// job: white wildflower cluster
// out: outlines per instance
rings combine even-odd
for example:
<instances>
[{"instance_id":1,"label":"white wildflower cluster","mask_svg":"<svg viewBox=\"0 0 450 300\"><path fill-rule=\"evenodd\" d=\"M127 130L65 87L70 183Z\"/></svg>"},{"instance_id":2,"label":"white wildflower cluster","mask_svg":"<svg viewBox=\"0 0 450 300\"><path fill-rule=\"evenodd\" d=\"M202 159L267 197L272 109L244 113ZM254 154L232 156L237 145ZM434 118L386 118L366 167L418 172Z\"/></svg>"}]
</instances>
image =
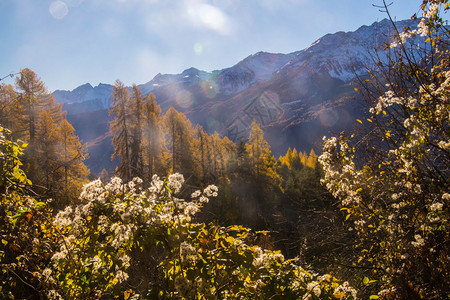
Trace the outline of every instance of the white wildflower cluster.
<instances>
[{"instance_id":1,"label":"white wildflower cluster","mask_svg":"<svg viewBox=\"0 0 450 300\"><path fill-rule=\"evenodd\" d=\"M205 196L210 197L217 197L218 195L218 188L214 185L209 185L209 186L205 188L203 192Z\"/></svg>"},{"instance_id":2,"label":"white wildflower cluster","mask_svg":"<svg viewBox=\"0 0 450 300\"><path fill-rule=\"evenodd\" d=\"M284 256L281 254L268 251L265 251L259 247L256 247L253 254L254 255L253 264L254 267L259 268L263 267L266 268L272 263L274 262L279 263L283 263L284 261Z\"/></svg>"},{"instance_id":3,"label":"white wildflower cluster","mask_svg":"<svg viewBox=\"0 0 450 300\"><path fill-rule=\"evenodd\" d=\"M353 287L352 288L348 282L344 282L344 283L340 285L335 289L334 294L335 296L340 295L351 295L353 299L357 299L357 292Z\"/></svg>"},{"instance_id":4,"label":"white wildflower cluster","mask_svg":"<svg viewBox=\"0 0 450 300\"><path fill-rule=\"evenodd\" d=\"M389 299L389 298L388 294L389 295L395 292L396 290L396 288L394 287L389 287L391 288L380 290L382 291L378 292L378 296L384 298Z\"/></svg>"},{"instance_id":5,"label":"white wildflower cluster","mask_svg":"<svg viewBox=\"0 0 450 300\"><path fill-rule=\"evenodd\" d=\"M417 30L417 34L423 37L428 36L430 31L430 30L426 23L426 19L425 18L421 18L420 22L418 23Z\"/></svg>"},{"instance_id":6,"label":"white wildflower cluster","mask_svg":"<svg viewBox=\"0 0 450 300\"><path fill-rule=\"evenodd\" d=\"M266 266L268 263L268 255L264 253L264 251L259 247L257 247L254 252L254 256L253 265L254 266L257 268Z\"/></svg>"},{"instance_id":7,"label":"white wildflower cluster","mask_svg":"<svg viewBox=\"0 0 450 300\"><path fill-rule=\"evenodd\" d=\"M47 295L47 299L52 300L61 300L63 299L59 293L54 290L49 290L51 291L48 291Z\"/></svg>"},{"instance_id":8,"label":"white wildflower cluster","mask_svg":"<svg viewBox=\"0 0 450 300\"><path fill-rule=\"evenodd\" d=\"M443 199L444 203L438 201L434 201L429 207L429 212L427 216L429 221L432 223L436 223L440 222L445 221L444 212L444 204L446 200L446 195L450 195L446 193L442 196L442 201ZM428 230L426 231L430 231L431 227L429 225L428 227L423 228Z\"/></svg>"},{"instance_id":9,"label":"white wildflower cluster","mask_svg":"<svg viewBox=\"0 0 450 300\"><path fill-rule=\"evenodd\" d=\"M362 145L359 141L351 140L349 144L346 138L342 136L324 139L323 154L318 158L324 169L324 177L322 181L330 192L341 201L343 208L352 216L350 226L357 231L361 244L366 243L374 235L379 236L384 250L381 254L373 252L366 256L372 261L375 256L378 266L388 273L383 279L385 289L379 295L388 298L395 298L394 277L408 273L407 269L421 259L416 256L441 251L436 238L448 231L448 223L450 194L448 188L450 137L449 131L450 107L450 75L447 50L444 45L448 42L448 31L440 29L439 12L444 1L438 0L429 0L425 11L416 28L412 30L407 29L397 37L394 46L407 43L408 47L399 48L399 69L388 69L398 73L390 78L401 79L401 84L394 80L376 100L370 109L370 127L367 131L377 155L367 158L355 156L358 152L347 145ZM403 70L401 63L409 64L408 72ZM413 46L416 40L421 40L420 47ZM400 61L407 56L413 61ZM436 259L436 255L429 257L430 261ZM387 260L386 253L392 257Z\"/></svg>"},{"instance_id":10,"label":"white wildflower cluster","mask_svg":"<svg viewBox=\"0 0 450 300\"><path fill-rule=\"evenodd\" d=\"M84 185L82 191L80 195L80 199L83 200L88 201L92 201L96 199L99 199L101 194L103 193L103 186L102 182L99 179Z\"/></svg>"},{"instance_id":11,"label":"white wildflower cluster","mask_svg":"<svg viewBox=\"0 0 450 300\"><path fill-rule=\"evenodd\" d=\"M291 270L292 280L289 287L293 291L297 292L302 296L298 299L316 299L321 297L325 298L332 297L336 299L357 299L357 291L350 286L348 282L345 282L339 285L331 275L327 274L319 276L316 274L312 274L301 267L297 265Z\"/></svg>"},{"instance_id":12,"label":"white wildflower cluster","mask_svg":"<svg viewBox=\"0 0 450 300\"><path fill-rule=\"evenodd\" d=\"M240 251L244 251L248 249L248 246L240 239L234 239L233 244L233 246L236 250L240 252Z\"/></svg>"},{"instance_id":13,"label":"white wildflower cluster","mask_svg":"<svg viewBox=\"0 0 450 300\"><path fill-rule=\"evenodd\" d=\"M391 43L390 47L394 48L399 46L400 43L403 44L409 39L414 37L418 35L422 37L426 37L430 35L431 31L427 24L427 19L434 18L438 17L440 9L440 5L444 2L438 1L430 1L429 7L422 13L422 17L419 22L416 29L409 30L411 29L406 30L398 35L397 40Z\"/></svg>"},{"instance_id":14,"label":"white wildflower cluster","mask_svg":"<svg viewBox=\"0 0 450 300\"><path fill-rule=\"evenodd\" d=\"M198 190L191 194L191 198L194 199L195 199L202 203L208 203L210 197L217 197L218 195L218 190L217 186L213 185L209 185L202 192L199 190Z\"/></svg>"},{"instance_id":15,"label":"white wildflower cluster","mask_svg":"<svg viewBox=\"0 0 450 300\"><path fill-rule=\"evenodd\" d=\"M327 189L332 193L334 197L341 199L344 206L348 206L353 204L357 204L360 202L361 198L357 191L362 184L358 179L361 174L361 172L355 169L355 165L353 161L353 154L347 143L340 138L333 137L329 139L324 138L323 153L318 158L319 163L324 167L324 178L320 181L326 185Z\"/></svg>"},{"instance_id":16,"label":"white wildflower cluster","mask_svg":"<svg viewBox=\"0 0 450 300\"><path fill-rule=\"evenodd\" d=\"M438 203L434 203L430 206L430 210L434 212L436 212L441 211L443 207L443 203L437 202Z\"/></svg>"},{"instance_id":17,"label":"white wildflower cluster","mask_svg":"<svg viewBox=\"0 0 450 300\"><path fill-rule=\"evenodd\" d=\"M168 186L173 192L174 193L178 193L180 190L184 182L184 178L182 174L176 173L175 174L171 174L168 178Z\"/></svg>"},{"instance_id":18,"label":"white wildflower cluster","mask_svg":"<svg viewBox=\"0 0 450 300\"><path fill-rule=\"evenodd\" d=\"M305 296L307 297L304 299L309 299L309 295L313 294L317 297L319 297L321 293L320 284L317 282L312 281L307 284L307 293Z\"/></svg>"},{"instance_id":19,"label":"white wildflower cluster","mask_svg":"<svg viewBox=\"0 0 450 300\"><path fill-rule=\"evenodd\" d=\"M358 168L355 163L355 150L348 146L347 140L343 136L324 138L323 153L318 158L325 172L322 182L333 195L340 200L343 207L353 214L353 229L357 230L358 234L384 233L384 243L392 245L392 251L399 251L399 257L418 247L431 247L428 238L433 232L448 226L448 203L450 193L443 187L429 189L429 184L434 185L434 178L432 182L423 177L423 172L432 172L437 165L435 175L445 178L448 174L448 166L441 167L448 161L448 152L450 148L450 137L448 130L450 115L450 72L445 61L436 63L431 70L434 79L428 83L422 82L419 88L408 96L398 88L387 85L387 91L377 99L370 111L373 119L381 120L380 124L394 124L375 127L381 134L381 141L390 141L378 149L380 155L384 152L385 160L376 165L370 165ZM440 1L430 1L429 7L415 30L408 30L398 36L398 41L404 42L415 35L426 36L431 35L426 18L435 18L438 14ZM429 43L429 47L434 48L430 53L437 54L436 62L443 53L437 44ZM404 249L397 248L398 241L404 241ZM363 198L362 193L368 197Z\"/></svg>"},{"instance_id":20,"label":"white wildflower cluster","mask_svg":"<svg viewBox=\"0 0 450 300\"><path fill-rule=\"evenodd\" d=\"M51 279L52 270L49 268L45 268L42 272L42 274L43 278L47 281L52 281L53 279L52 277Z\"/></svg>"},{"instance_id":21,"label":"white wildflower cluster","mask_svg":"<svg viewBox=\"0 0 450 300\"><path fill-rule=\"evenodd\" d=\"M175 227L190 221L192 216L198 212L202 202L208 202L210 197L217 196L218 189L214 185L209 186L202 192L193 193L193 201L186 201L173 196L181 190L184 180L181 174L176 173L169 176L167 180L162 180L157 176L153 176L150 186L147 190L142 189L142 179L136 178L126 184L119 178L112 178L110 182L105 185L99 179L85 185L80 196L81 204L74 207L70 206L59 212L56 216L53 223L65 237L61 242L59 251L55 252L52 258L55 272L45 271L44 277L54 276L65 271L67 265L75 261L80 264L80 268L89 268L92 275L105 276L105 270L112 272L114 281L120 283L126 281L129 277L127 270L131 264L130 253L134 243L145 236L150 231L165 227ZM182 243L180 247L180 253L185 262L195 260L195 249L187 243ZM99 255L111 247L115 249L115 256ZM90 249L87 253L85 249Z\"/></svg>"},{"instance_id":22,"label":"white wildflower cluster","mask_svg":"<svg viewBox=\"0 0 450 300\"><path fill-rule=\"evenodd\" d=\"M124 282L125 281L129 278L129 275L125 272L122 270L117 270L115 274L116 274L115 277L118 281L120 283Z\"/></svg>"},{"instance_id":23,"label":"white wildflower cluster","mask_svg":"<svg viewBox=\"0 0 450 300\"><path fill-rule=\"evenodd\" d=\"M423 237L419 234L414 235L415 241L411 242L412 245L416 247L420 247L425 245L425 241Z\"/></svg>"},{"instance_id":24,"label":"white wildflower cluster","mask_svg":"<svg viewBox=\"0 0 450 300\"><path fill-rule=\"evenodd\" d=\"M423 16L426 18L436 17L438 15L439 11L439 6L440 2L438 1L431 1L431 3L428 9L429 10L427 10L423 12Z\"/></svg>"},{"instance_id":25,"label":"white wildflower cluster","mask_svg":"<svg viewBox=\"0 0 450 300\"><path fill-rule=\"evenodd\" d=\"M182 263L194 263L197 259L197 252L195 248L193 246L186 242L184 242L180 244L180 258Z\"/></svg>"}]
</instances>

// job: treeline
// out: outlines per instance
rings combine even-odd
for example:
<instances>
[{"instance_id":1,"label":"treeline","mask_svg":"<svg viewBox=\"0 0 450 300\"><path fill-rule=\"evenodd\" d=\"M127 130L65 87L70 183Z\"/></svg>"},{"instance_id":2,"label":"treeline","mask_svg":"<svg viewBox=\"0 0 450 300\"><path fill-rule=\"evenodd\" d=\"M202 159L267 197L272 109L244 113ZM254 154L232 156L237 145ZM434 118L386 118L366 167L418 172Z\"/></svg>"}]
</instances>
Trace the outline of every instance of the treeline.
<instances>
[{"instance_id":1,"label":"treeline","mask_svg":"<svg viewBox=\"0 0 450 300\"><path fill-rule=\"evenodd\" d=\"M109 113L114 117L110 127L113 137L114 157L121 158L115 173L126 182L136 177L144 179L144 184L148 184L154 174L164 177L172 173L182 173L186 179L186 187L182 195L187 196L198 188L203 188L209 184L216 184L220 189L219 197L207 205L199 217L204 222L216 222L221 225L239 224L249 226L255 229L273 231L271 243L276 243L288 256L296 256L304 245L302 242L316 240L310 236L311 231L305 229L312 224L320 224L317 218L323 218L323 212L329 210L332 198L319 183L321 172L317 165L317 156L312 149L309 154L289 149L286 155L276 159L271 152L262 130L257 122L253 121L248 140L235 143L217 133L209 134L199 125L193 126L183 113L171 108L163 115L160 107L151 92L146 98L135 84L130 90L121 81L115 81L112 106ZM315 237L325 228L314 232Z\"/></svg>"},{"instance_id":2,"label":"treeline","mask_svg":"<svg viewBox=\"0 0 450 300\"><path fill-rule=\"evenodd\" d=\"M81 143L72 126L67 120L61 104L55 104L54 98L34 72L29 69L23 69L16 79L15 86L3 84L0 87L0 124L12 131L12 138L21 140L27 144L26 149L21 159L24 165L24 170L28 175L29 179L33 182L36 193L41 196L55 199L55 207L64 207L72 201L77 198L83 184L88 182L88 171L83 162L88 156L85 148Z\"/></svg>"}]
</instances>

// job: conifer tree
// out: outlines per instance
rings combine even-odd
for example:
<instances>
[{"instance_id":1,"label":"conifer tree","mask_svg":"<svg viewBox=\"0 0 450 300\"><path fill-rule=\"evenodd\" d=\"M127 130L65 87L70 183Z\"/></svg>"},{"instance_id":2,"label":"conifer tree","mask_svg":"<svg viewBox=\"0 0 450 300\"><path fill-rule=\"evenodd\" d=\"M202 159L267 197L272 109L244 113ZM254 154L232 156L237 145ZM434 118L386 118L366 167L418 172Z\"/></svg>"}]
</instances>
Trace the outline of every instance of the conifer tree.
<instances>
[{"instance_id":1,"label":"conifer tree","mask_svg":"<svg viewBox=\"0 0 450 300\"><path fill-rule=\"evenodd\" d=\"M4 128L8 128L9 130L13 130L16 125L17 118L19 111L16 99L17 99L17 95L15 90L12 85L0 84L0 123Z\"/></svg>"},{"instance_id":2,"label":"conifer tree","mask_svg":"<svg viewBox=\"0 0 450 300\"><path fill-rule=\"evenodd\" d=\"M10 85L2 85L0 93L0 123L10 129L15 139L20 139L28 144L24 152L23 161L29 177L33 182L35 190L43 195L54 198L64 198L64 201L76 198L82 183L86 182L88 171L83 163L85 150L76 136L73 128L66 119L61 104L55 104L54 98L47 90L44 84L31 69L23 69L16 81L17 90ZM81 154L75 160L73 155L74 151Z\"/></svg>"},{"instance_id":3,"label":"conifer tree","mask_svg":"<svg viewBox=\"0 0 450 300\"><path fill-rule=\"evenodd\" d=\"M142 150L143 120L144 116L143 105L143 99L144 97L141 91L137 85L133 84L132 89L132 93L130 101L130 120L131 134L130 138L131 142L130 149L130 156L131 178L138 177L142 178L143 172L143 154Z\"/></svg>"},{"instance_id":4,"label":"conifer tree","mask_svg":"<svg viewBox=\"0 0 450 300\"><path fill-rule=\"evenodd\" d=\"M211 137L214 147L214 158L216 162L216 175L219 179L224 178L229 174L231 165L233 162L234 156L236 152L236 144L234 143L226 137L220 138L219 134L216 131Z\"/></svg>"},{"instance_id":5,"label":"conifer tree","mask_svg":"<svg viewBox=\"0 0 450 300\"><path fill-rule=\"evenodd\" d=\"M306 166L310 168L315 169L317 164L318 158L318 157L315 153L313 149L312 148L306 162Z\"/></svg>"},{"instance_id":6,"label":"conifer tree","mask_svg":"<svg viewBox=\"0 0 450 300\"><path fill-rule=\"evenodd\" d=\"M73 199L77 197L82 187L87 181L89 172L83 162L87 157L88 155L84 146L76 135L73 126L65 119L59 123L58 137L59 143L58 142L59 156L59 166L63 171L63 177L61 196L63 199Z\"/></svg>"},{"instance_id":7,"label":"conifer tree","mask_svg":"<svg viewBox=\"0 0 450 300\"><path fill-rule=\"evenodd\" d=\"M130 145L130 123L128 110L129 98L129 93L127 87L119 80L117 80L113 86L113 90L112 107L109 112L114 118L110 125L110 130L113 136L112 142L114 147L114 152L111 158L120 157L120 163L116 170L116 173L127 182L127 181L131 180L131 168Z\"/></svg>"},{"instance_id":8,"label":"conifer tree","mask_svg":"<svg viewBox=\"0 0 450 300\"><path fill-rule=\"evenodd\" d=\"M270 216L274 209L275 191L279 189L280 185L280 178L277 172L275 159L272 155L268 144L258 123L254 119L251 130L248 143L243 147L238 145L238 168L236 173L237 177L234 181L234 186L240 198L240 212L242 220L255 227L261 227L263 223L267 221L265 216Z\"/></svg>"},{"instance_id":9,"label":"conifer tree","mask_svg":"<svg viewBox=\"0 0 450 300\"><path fill-rule=\"evenodd\" d=\"M263 177L277 182L279 179L274 169L275 165L275 160L271 153L269 144L265 141L263 132L258 123L254 120L253 120L251 129L249 137L249 142L246 146L246 151L248 155L250 166L251 174L259 179Z\"/></svg>"},{"instance_id":10,"label":"conifer tree","mask_svg":"<svg viewBox=\"0 0 450 300\"><path fill-rule=\"evenodd\" d=\"M203 183L214 182L213 177L215 177L214 166L215 162L214 157L215 156L214 149L214 143L212 139L203 129L200 125L196 125L195 131L196 137L198 141L199 156L201 168L202 175L202 179Z\"/></svg>"},{"instance_id":11,"label":"conifer tree","mask_svg":"<svg viewBox=\"0 0 450 300\"><path fill-rule=\"evenodd\" d=\"M30 146L33 147L36 135L38 121L40 112L46 109L54 109L52 110L54 120L56 114L61 114L60 106L55 106L54 99L52 95L47 90L44 84L31 69L24 69L20 72L20 76L16 80L16 84L18 89L17 98L18 106L20 110L20 114L16 117L20 120L18 126L14 130L15 134L19 136L21 139L29 141ZM62 120L62 115L57 118Z\"/></svg>"},{"instance_id":12,"label":"conifer tree","mask_svg":"<svg viewBox=\"0 0 450 300\"><path fill-rule=\"evenodd\" d=\"M194 131L190 122L185 115L177 111L172 107L167 112L164 118L164 125L167 131L169 151L171 152L171 158L172 172L181 172L186 178L195 177L190 181L196 181L201 177L198 162L196 158L198 152L195 152L195 143L197 142L194 136Z\"/></svg>"},{"instance_id":13,"label":"conifer tree","mask_svg":"<svg viewBox=\"0 0 450 300\"><path fill-rule=\"evenodd\" d=\"M39 117L39 122L37 123L35 137L35 152L31 154L36 161L35 170L32 170L32 180L46 189L48 194L53 194L56 187L54 184L58 179L62 177L62 170L58 168L58 159L57 146L59 138L58 133L58 129L55 125L55 123L49 111L42 111Z\"/></svg>"},{"instance_id":14,"label":"conifer tree","mask_svg":"<svg viewBox=\"0 0 450 300\"><path fill-rule=\"evenodd\" d=\"M150 93L143 105L144 119L145 124L143 130L143 144L144 156L145 174L147 174L147 178L143 178L150 182L153 175L156 174L164 175L166 166L165 161L166 153L164 135L164 128L162 123L161 108L157 103L154 95Z\"/></svg>"}]
</instances>

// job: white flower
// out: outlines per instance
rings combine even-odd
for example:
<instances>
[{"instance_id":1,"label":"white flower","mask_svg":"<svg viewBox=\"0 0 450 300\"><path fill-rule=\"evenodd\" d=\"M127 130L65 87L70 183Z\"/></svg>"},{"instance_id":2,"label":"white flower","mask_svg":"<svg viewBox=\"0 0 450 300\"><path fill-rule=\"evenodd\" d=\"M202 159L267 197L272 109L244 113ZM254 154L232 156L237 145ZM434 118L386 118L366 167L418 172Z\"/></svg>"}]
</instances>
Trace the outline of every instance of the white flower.
<instances>
[{"instance_id":1,"label":"white flower","mask_svg":"<svg viewBox=\"0 0 450 300\"><path fill-rule=\"evenodd\" d=\"M424 11L423 16L427 18L433 17L437 16L437 15L439 11L439 5L435 3L432 3L429 8L428 11Z\"/></svg>"},{"instance_id":2,"label":"white flower","mask_svg":"<svg viewBox=\"0 0 450 300\"><path fill-rule=\"evenodd\" d=\"M208 203L209 201L210 200L206 197L202 196L203 197L200 197L199 201L202 203Z\"/></svg>"},{"instance_id":3,"label":"white flower","mask_svg":"<svg viewBox=\"0 0 450 300\"><path fill-rule=\"evenodd\" d=\"M307 291L314 294L317 297L319 297L321 293L320 286L319 288L319 283L315 282L309 282L307 285Z\"/></svg>"},{"instance_id":4,"label":"white flower","mask_svg":"<svg viewBox=\"0 0 450 300\"><path fill-rule=\"evenodd\" d=\"M94 257L91 262L92 262L92 264L94 271L95 271L99 270L102 266L102 262L100 258L98 256L94 256Z\"/></svg>"},{"instance_id":5,"label":"white flower","mask_svg":"<svg viewBox=\"0 0 450 300\"><path fill-rule=\"evenodd\" d=\"M425 245L425 241L422 237L421 235L417 234L413 237L415 237L415 241L411 242L412 245L416 247L424 246Z\"/></svg>"},{"instance_id":6,"label":"white flower","mask_svg":"<svg viewBox=\"0 0 450 300\"><path fill-rule=\"evenodd\" d=\"M125 272L121 270L118 270L115 277L118 281L120 283L124 282L125 281L129 278L129 275Z\"/></svg>"},{"instance_id":7,"label":"white flower","mask_svg":"<svg viewBox=\"0 0 450 300\"><path fill-rule=\"evenodd\" d=\"M51 275L52 274L52 270L48 268L44 269L42 272L42 276L43 274L44 278L48 279Z\"/></svg>"},{"instance_id":8,"label":"white flower","mask_svg":"<svg viewBox=\"0 0 450 300\"><path fill-rule=\"evenodd\" d=\"M168 180L168 186L173 192L174 193L178 193L180 190L184 182L184 178L182 174L176 173L169 175Z\"/></svg>"},{"instance_id":9,"label":"white flower","mask_svg":"<svg viewBox=\"0 0 450 300\"><path fill-rule=\"evenodd\" d=\"M191 194L191 198L196 198L200 196L201 195L201 191L199 190L197 190Z\"/></svg>"},{"instance_id":10,"label":"white flower","mask_svg":"<svg viewBox=\"0 0 450 300\"><path fill-rule=\"evenodd\" d=\"M58 293L54 290L49 290L47 294L47 298L51 300L56 300L63 299L59 293Z\"/></svg>"},{"instance_id":11,"label":"white flower","mask_svg":"<svg viewBox=\"0 0 450 300\"><path fill-rule=\"evenodd\" d=\"M217 195L218 190L217 186L213 185L210 185L204 189L203 193L208 197L212 197L212 196L216 197Z\"/></svg>"},{"instance_id":12,"label":"white flower","mask_svg":"<svg viewBox=\"0 0 450 300\"><path fill-rule=\"evenodd\" d=\"M443 206L443 204L438 202L437 203L433 203L430 207L430 210L435 212L440 211L442 210Z\"/></svg>"}]
</instances>

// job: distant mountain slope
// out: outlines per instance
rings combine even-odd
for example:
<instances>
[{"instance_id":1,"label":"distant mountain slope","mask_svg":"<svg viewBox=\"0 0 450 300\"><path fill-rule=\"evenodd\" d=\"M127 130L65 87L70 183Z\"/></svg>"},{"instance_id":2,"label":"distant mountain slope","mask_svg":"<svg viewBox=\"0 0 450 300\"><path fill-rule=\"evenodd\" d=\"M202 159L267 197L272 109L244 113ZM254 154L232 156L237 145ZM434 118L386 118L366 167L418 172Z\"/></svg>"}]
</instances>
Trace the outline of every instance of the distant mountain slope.
<instances>
[{"instance_id":1,"label":"distant mountain slope","mask_svg":"<svg viewBox=\"0 0 450 300\"><path fill-rule=\"evenodd\" d=\"M289 146L306 151L320 142L322 136L332 131L336 132L348 128L361 112L355 100L356 94L350 84L356 75L364 75L373 62L370 52L389 42L393 27L387 19L368 26L363 26L353 32L339 32L323 36L306 49L288 54L277 54L261 52L251 55L230 68L211 72L206 72L191 67L180 74L158 74L150 81L139 86L144 94L153 93L164 112L172 106L187 115L194 124L200 124L210 133L217 131L235 141L247 138L248 130L253 118L261 124L272 147L272 151L277 155L284 153ZM107 123L108 115L107 111L111 102L112 85L104 84L94 87L89 84L85 84L71 91L54 91L56 100L62 103L81 138L87 143L91 158L88 164L94 174L98 174L104 166L111 169L106 156L112 153ZM410 20L397 23L398 28L403 28L411 24ZM381 49L378 54L384 60L384 53Z\"/></svg>"}]
</instances>

